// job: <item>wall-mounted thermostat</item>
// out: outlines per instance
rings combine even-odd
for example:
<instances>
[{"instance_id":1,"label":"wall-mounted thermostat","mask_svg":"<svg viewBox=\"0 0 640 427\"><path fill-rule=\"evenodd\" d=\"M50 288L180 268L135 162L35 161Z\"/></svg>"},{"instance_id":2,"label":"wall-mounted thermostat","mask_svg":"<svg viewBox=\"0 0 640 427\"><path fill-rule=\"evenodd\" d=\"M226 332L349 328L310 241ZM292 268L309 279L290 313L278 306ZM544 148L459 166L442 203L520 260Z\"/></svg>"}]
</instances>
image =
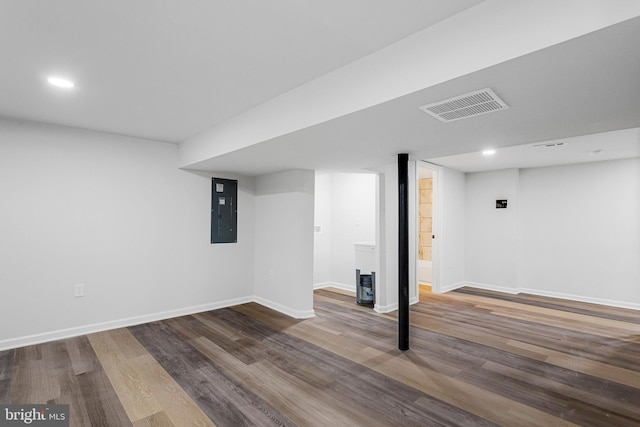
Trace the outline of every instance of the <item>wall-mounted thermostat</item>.
<instances>
[{"instance_id":1,"label":"wall-mounted thermostat","mask_svg":"<svg viewBox=\"0 0 640 427\"><path fill-rule=\"evenodd\" d=\"M507 200L496 200L496 209L506 209L507 207Z\"/></svg>"}]
</instances>

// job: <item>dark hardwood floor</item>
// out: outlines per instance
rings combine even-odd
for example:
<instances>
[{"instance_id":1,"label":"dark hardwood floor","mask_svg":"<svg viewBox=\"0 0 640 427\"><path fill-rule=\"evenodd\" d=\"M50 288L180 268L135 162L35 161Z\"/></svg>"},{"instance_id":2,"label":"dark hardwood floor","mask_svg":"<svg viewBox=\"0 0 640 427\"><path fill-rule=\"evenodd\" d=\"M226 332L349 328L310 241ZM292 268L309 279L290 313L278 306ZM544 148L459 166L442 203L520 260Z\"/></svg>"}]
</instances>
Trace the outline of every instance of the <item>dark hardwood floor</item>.
<instances>
[{"instance_id":1,"label":"dark hardwood floor","mask_svg":"<svg viewBox=\"0 0 640 427\"><path fill-rule=\"evenodd\" d=\"M295 320L256 304L251 304L0 352L0 403L70 403L71 426L240 426L244 425L311 426L573 426L640 426L640 312L528 295L508 295L468 288L441 295L421 291L421 302L411 307L411 351L397 351L397 327L394 314L382 315L355 304L353 294L336 290L315 291L315 319Z\"/></svg>"}]
</instances>

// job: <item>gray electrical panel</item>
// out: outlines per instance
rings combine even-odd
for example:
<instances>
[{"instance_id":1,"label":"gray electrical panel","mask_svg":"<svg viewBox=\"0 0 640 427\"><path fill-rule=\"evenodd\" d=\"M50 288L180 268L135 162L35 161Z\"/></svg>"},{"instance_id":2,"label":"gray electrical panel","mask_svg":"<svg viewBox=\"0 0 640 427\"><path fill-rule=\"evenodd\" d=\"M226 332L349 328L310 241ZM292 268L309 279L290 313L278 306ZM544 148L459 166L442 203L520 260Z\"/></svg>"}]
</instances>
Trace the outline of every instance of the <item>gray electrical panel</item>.
<instances>
[{"instance_id":1,"label":"gray electrical panel","mask_svg":"<svg viewBox=\"0 0 640 427\"><path fill-rule=\"evenodd\" d=\"M233 180L217 178L212 178L212 193L211 216L211 243L237 243L237 181Z\"/></svg>"}]
</instances>

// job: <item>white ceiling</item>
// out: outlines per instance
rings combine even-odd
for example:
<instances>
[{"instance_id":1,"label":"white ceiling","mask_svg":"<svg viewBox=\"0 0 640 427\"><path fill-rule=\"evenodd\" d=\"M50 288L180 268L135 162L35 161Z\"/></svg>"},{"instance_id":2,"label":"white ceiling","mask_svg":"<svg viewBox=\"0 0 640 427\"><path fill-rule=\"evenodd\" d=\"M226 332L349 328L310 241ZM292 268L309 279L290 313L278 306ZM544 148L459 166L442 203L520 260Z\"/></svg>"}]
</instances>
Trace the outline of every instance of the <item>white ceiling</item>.
<instances>
[{"instance_id":1,"label":"white ceiling","mask_svg":"<svg viewBox=\"0 0 640 427\"><path fill-rule=\"evenodd\" d=\"M85 0L0 0L0 51L4 57L0 73L0 116L50 123L177 143L302 84L365 56L477 4L480 0L377 0L325 1L195 0L188 2L160 2L152 0L89 2ZM485 170L487 162L476 153L487 146L500 148L490 168L525 167L533 157L525 146L538 142L640 127L640 18L635 18L396 99L199 163L197 169L255 175L290 169L338 170L370 170L395 161L396 153L407 152L415 159L429 160L468 171ZM419 106L487 87L491 88L510 106L509 110L444 124L420 111ZM637 156L640 143L637 130L624 133L625 149L607 147L613 138L595 137L589 140L605 151L597 159ZM53 73L72 78L78 86L69 92L46 86L45 77ZM574 140L563 153L562 163L581 162L586 149L579 149ZM535 166L557 163L555 157L540 155Z\"/></svg>"},{"instance_id":2,"label":"white ceiling","mask_svg":"<svg viewBox=\"0 0 640 427\"><path fill-rule=\"evenodd\" d=\"M324 0L318 1L280 0L198 0L166 2L154 0L119 0L97 1L75 0L0 0L0 51L3 57L0 72L0 116L25 119L177 143L213 125L326 73L389 45L422 29L481 2L477 0ZM65 92L47 86L44 79L51 74L65 76L75 81L77 86L74 90Z\"/></svg>"},{"instance_id":3,"label":"white ceiling","mask_svg":"<svg viewBox=\"0 0 640 427\"><path fill-rule=\"evenodd\" d=\"M514 168L529 168L572 164L640 157L640 127L622 130L527 144L497 149L494 155L486 156L480 151L429 159L428 162L465 172L478 172Z\"/></svg>"},{"instance_id":4,"label":"white ceiling","mask_svg":"<svg viewBox=\"0 0 640 427\"><path fill-rule=\"evenodd\" d=\"M409 152L412 158L426 160L479 151L488 146L499 148L557 139L640 127L640 17L624 22L405 96L379 105L202 162L196 166L200 169L216 171L234 171L254 175L295 168L319 170L353 170L372 169L395 162L396 153ZM419 106L487 87L491 88L509 105L509 109L449 123L443 123L419 110ZM569 163L584 161L577 157L563 160ZM607 142L600 138L600 148L606 149ZM500 168L517 167L503 163ZM640 145L638 138L629 144Z\"/></svg>"}]
</instances>

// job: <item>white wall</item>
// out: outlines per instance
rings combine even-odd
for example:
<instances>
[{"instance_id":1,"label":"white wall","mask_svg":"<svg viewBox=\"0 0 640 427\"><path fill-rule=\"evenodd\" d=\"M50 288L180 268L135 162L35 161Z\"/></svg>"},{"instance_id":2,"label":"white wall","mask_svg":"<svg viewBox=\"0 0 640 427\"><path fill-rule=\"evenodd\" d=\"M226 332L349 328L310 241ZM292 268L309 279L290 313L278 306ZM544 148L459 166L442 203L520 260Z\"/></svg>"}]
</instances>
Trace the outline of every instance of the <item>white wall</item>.
<instances>
[{"instance_id":1,"label":"white wall","mask_svg":"<svg viewBox=\"0 0 640 427\"><path fill-rule=\"evenodd\" d=\"M261 176L256 179L255 214L255 294L257 302L297 318L313 317L313 263L314 187L315 175L313 171L296 170Z\"/></svg>"},{"instance_id":2,"label":"white wall","mask_svg":"<svg viewBox=\"0 0 640 427\"><path fill-rule=\"evenodd\" d=\"M466 280L471 284L508 292L525 292L627 307L640 308L640 199L640 158L563 166L477 173L467 176L466 219L467 229ZM505 210L497 210L491 206L497 198L509 198L509 207Z\"/></svg>"},{"instance_id":3,"label":"white wall","mask_svg":"<svg viewBox=\"0 0 640 427\"><path fill-rule=\"evenodd\" d=\"M640 158L556 167L521 170L520 178L521 198L521 222L520 288L533 289L540 293L562 294L587 300L640 307Z\"/></svg>"},{"instance_id":4,"label":"white wall","mask_svg":"<svg viewBox=\"0 0 640 427\"><path fill-rule=\"evenodd\" d=\"M380 273L377 277L378 281L376 288L376 299L375 310L381 312L396 310L398 306L398 280L399 276L398 263L398 229L399 225L398 202L398 164L394 163L385 166L380 174L377 207L378 211L377 230L377 235L379 266Z\"/></svg>"},{"instance_id":5,"label":"white wall","mask_svg":"<svg viewBox=\"0 0 640 427\"><path fill-rule=\"evenodd\" d=\"M518 255L518 187L519 173L517 169L508 169L491 172L466 174L466 196L465 201L466 219L465 223L466 261L466 281L483 284L515 289L517 285ZM496 209L495 201L500 199L508 199L507 209Z\"/></svg>"},{"instance_id":6,"label":"white wall","mask_svg":"<svg viewBox=\"0 0 640 427\"><path fill-rule=\"evenodd\" d=\"M237 244L210 245L210 177L177 170L175 145L59 127L0 119L0 348L141 322L248 301L253 299L296 317L313 316L314 172L294 171L252 179L239 177L239 239ZM640 308L640 158L569 166L471 174L466 180L464 174L445 168L442 172L442 240L441 292L474 280L509 291L525 291ZM334 215L321 226L345 241L343 254L331 244L332 254L346 266L353 253L353 241L373 239L357 230L369 228L369 195L361 200L349 190L374 181L374 203L379 222L374 228L380 251L376 309L383 311L397 307L397 165L384 167L378 185L372 176L338 177L318 181L332 192L330 206L345 223L336 227ZM493 204L497 198L509 198L509 209L497 213ZM86 297L73 298L74 284L85 284ZM345 280L350 280L352 268L344 269Z\"/></svg>"},{"instance_id":7,"label":"white wall","mask_svg":"<svg viewBox=\"0 0 640 427\"><path fill-rule=\"evenodd\" d=\"M315 270L314 282L317 286L328 284L355 291L355 242L375 242L376 190L376 175L372 173L321 173L316 175L315 215L315 223L322 226L322 232L315 235L314 272Z\"/></svg>"},{"instance_id":8,"label":"white wall","mask_svg":"<svg viewBox=\"0 0 640 427\"><path fill-rule=\"evenodd\" d=\"M376 176L372 174L334 173L332 177L332 240L331 249L332 271L332 281L347 285L355 290L355 271L356 266L354 242L375 242L375 206Z\"/></svg>"},{"instance_id":9,"label":"white wall","mask_svg":"<svg viewBox=\"0 0 640 427\"><path fill-rule=\"evenodd\" d=\"M331 189L332 177L332 173L316 173L315 180L314 217L314 225L320 227L320 231L314 234L314 273L313 280L314 286L321 286L331 284L332 280L331 268L332 260L331 252L332 236L332 193Z\"/></svg>"},{"instance_id":10,"label":"white wall","mask_svg":"<svg viewBox=\"0 0 640 427\"><path fill-rule=\"evenodd\" d=\"M210 179L177 169L177 147L173 145L86 131L1 119L0 124L0 312L0 347L18 346L22 343L84 333L99 324L102 329L248 300L253 295L254 218L253 179L239 182L239 235L237 244L210 245ZM86 296L73 298L75 284L84 284Z\"/></svg>"},{"instance_id":11,"label":"white wall","mask_svg":"<svg viewBox=\"0 0 640 427\"><path fill-rule=\"evenodd\" d=\"M435 220L440 221L441 236L436 235L436 239L440 239L439 243L434 242L434 245L439 244L441 249L440 253L435 252L434 262L439 262L439 288L434 291L443 292L461 286L465 280L465 198L466 194L465 185L465 174L455 170L444 168L440 174L442 193L440 199L442 205Z\"/></svg>"}]
</instances>

